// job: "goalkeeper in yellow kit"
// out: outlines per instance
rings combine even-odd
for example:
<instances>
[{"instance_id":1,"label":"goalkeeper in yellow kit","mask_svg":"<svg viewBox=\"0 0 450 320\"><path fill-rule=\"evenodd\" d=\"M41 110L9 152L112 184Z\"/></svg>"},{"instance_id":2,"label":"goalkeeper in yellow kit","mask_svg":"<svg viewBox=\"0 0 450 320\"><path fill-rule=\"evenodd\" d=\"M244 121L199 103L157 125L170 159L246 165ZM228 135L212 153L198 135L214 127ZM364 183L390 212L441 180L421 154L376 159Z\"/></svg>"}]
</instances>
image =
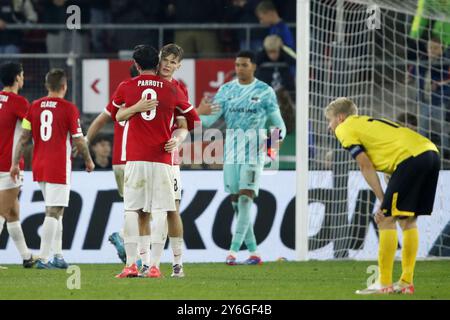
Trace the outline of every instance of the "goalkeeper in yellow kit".
<instances>
[{"instance_id":1,"label":"goalkeeper in yellow kit","mask_svg":"<svg viewBox=\"0 0 450 320\"><path fill-rule=\"evenodd\" d=\"M382 205L375 214L375 220L379 228L379 251L378 255L379 273L379 280L373 285L363 290L356 291L357 294L379 294L395 292L409 294L414 293L413 276L419 240L418 231L416 221L418 215L431 215L437 186L440 164L438 149L431 141L410 129L401 126L394 122L387 120L358 115L356 106L350 99L342 97L330 103L325 110L325 115L329 123L329 128L333 131L343 147L348 150L357 162L364 177ZM395 254L398 245L396 224L398 220L403 233L402 250L402 274L400 280L393 285L392 274ZM376 171L392 175L384 193Z\"/></svg>"}]
</instances>

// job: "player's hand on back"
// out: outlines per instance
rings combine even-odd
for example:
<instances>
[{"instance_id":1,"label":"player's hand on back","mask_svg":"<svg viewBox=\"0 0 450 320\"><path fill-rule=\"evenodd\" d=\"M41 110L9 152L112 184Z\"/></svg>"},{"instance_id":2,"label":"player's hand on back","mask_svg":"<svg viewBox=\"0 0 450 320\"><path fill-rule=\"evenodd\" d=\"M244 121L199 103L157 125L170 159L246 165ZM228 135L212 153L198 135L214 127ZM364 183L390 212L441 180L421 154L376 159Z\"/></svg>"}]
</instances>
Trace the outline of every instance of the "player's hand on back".
<instances>
[{"instance_id":1,"label":"player's hand on back","mask_svg":"<svg viewBox=\"0 0 450 320\"><path fill-rule=\"evenodd\" d=\"M158 100L152 99L154 100L147 100L144 96L142 99L137 102L134 106L136 112L146 112L150 111L154 109L158 106Z\"/></svg>"},{"instance_id":2,"label":"player's hand on back","mask_svg":"<svg viewBox=\"0 0 450 320\"><path fill-rule=\"evenodd\" d=\"M177 148L179 145L179 139L177 137L173 137L165 144L164 148L166 152L170 153L177 149Z\"/></svg>"}]
</instances>

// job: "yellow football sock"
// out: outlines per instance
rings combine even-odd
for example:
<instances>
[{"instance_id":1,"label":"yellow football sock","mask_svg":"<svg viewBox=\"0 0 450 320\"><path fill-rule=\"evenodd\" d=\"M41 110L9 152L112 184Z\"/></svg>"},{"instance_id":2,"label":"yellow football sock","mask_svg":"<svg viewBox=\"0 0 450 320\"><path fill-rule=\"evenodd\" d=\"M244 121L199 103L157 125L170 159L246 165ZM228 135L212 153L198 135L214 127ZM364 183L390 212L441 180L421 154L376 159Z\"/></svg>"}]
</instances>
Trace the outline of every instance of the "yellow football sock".
<instances>
[{"instance_id":1,"label":"yellow football sock","mask_svg":"<svg viewBox=\"0 0 450 320\"><path fill-rule=\"evenodd\" d=\"M416 259L418 249L419 239L418 228L414 228L403 231L402 264L402 274L400 279L404 282L409 284L413 284L413 277Z\"/></svg>"},{"instance_id":2,"label":"yellow football sock","mask_svg":"<svg viewBox=\"0 0 450 320\"><path fill-rule=\"evenodd\" d=\"M395 255L398 244L397 237L397 230L391 229L379 230L379 247L378 260L380 276L380 282L382 286L387 286L392 284L392 275Z\"/></svg>"}]
</instances>

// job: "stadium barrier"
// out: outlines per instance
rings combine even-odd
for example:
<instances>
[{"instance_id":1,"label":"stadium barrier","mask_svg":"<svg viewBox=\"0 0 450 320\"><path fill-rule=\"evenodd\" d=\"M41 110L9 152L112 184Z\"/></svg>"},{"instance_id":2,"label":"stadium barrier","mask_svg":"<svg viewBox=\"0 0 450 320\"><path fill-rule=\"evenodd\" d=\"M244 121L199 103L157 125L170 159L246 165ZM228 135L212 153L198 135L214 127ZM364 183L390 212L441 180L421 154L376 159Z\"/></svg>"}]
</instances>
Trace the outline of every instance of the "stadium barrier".
<instances>
[{"instance_id":1,"label":"stadium barrier","mask_svg":"<svg viewBox=\"0 0 450 320\"><path fill-rule=\"evenodd\" d=\"M310 249L308 259L333 259L337 253L347 249L349 257L362 260L376 260L378 243L375 225L369 217L376 204L375 198L359 172L350 172L347 197L349 214L333 214L330 193L336 192L332 187L333 176L331 171L310 171L310 206L312 214L308 237ZM63 245L65 257L71 263L110 263L119 262L113 246L108 243L108 235L121 229L123 222L123 203L115 188L115 181L112 172L73 172L72 177L72 188L70 206L65 211ZM182 171L183 194L180 211L184 222L185 246L184 262L223 262L228 250L235 221L228 195L223 191L222 171ZM295 259L294 243L295 197L295 176L292 171L281 171L274 174L262 176L260 194L253 210L256 236L264 261L274 261L281 257L291 260ZM427 258L431 251L436 255L450 255L447 244L435 245L437 238L448 242L447 236L441 235L450 222L450 195L444 191L450 189L450 171L441 171L434 212L431 217L419 218L418 224L421 233L418 258ZM39 248L41 227L44 217L44 201L38 185L32 181L31 172L25 172L25 181L20 198L22 227L29 247L36 252ZM6 227L0 239L0 263L20 263L20 258L12 242L8 239ZM162 261L167 263L171 258L171 250L166 248ZM242 252L240 257L246 257L246 253ZM361 205L369 201L369 206Z\"/></svg>"}]
</instances>

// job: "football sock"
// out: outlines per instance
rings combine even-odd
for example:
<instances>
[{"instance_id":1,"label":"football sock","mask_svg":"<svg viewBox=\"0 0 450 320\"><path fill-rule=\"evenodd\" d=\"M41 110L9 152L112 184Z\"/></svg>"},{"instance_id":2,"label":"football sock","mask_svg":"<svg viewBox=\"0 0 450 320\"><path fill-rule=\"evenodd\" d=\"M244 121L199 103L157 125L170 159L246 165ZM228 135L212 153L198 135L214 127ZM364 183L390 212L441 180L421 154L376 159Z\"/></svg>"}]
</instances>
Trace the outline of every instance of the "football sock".
<instances>
[{"instance_id":1,"label":"football sock","mask_svg":"<svg viewBox=\"0 0 450 320\"><path fill-rule=\"evenodd\" d=\"M402 256L402 274L400 280L405 283L412 284L413 282L413 277L416 259L418 249L419 241L419 236L417 227L403 231Z\"/></svg>"},{"instance_id":2,"label":"football sock","mask_svg":"<svg viewBox=\"0 0 450 320\"><path fill-rule=\"evenodd\" d=\"M58 226L58 221L55 217L46 216L43 223L40 250L41 250L40 255L41 260L45 263L47 263L50 255L50 253L55 236Z\"/></svg>"},{"instance_id":3,"label":"football sock","mask_svg":"<svg viewBox=\"0 0 450 320\"><path fill-rule=\"evenodd\" d=\"M395 255L397 248L398 244L397 237L397 230L393 229L386 229L382 230L379 230L379 247L378 258L380 277L380 282L382 286L387 286L392 284L392 275Z\"/></svg>"},{"instance_id":4,"label":"football sock","mask_svg":"<svg viewBox=\"0 0 450 320\"><path fill-rule=\"evenodd\" d=\"M63 226L62 222L63 216L60 216L58 220L58 225L54 241L53 246L54 255L61 258L62 256L62 240L63 230Z\"/></svg>"},{"instance_id":5,"label":"football sock","mask_svg":"<svg viewBox=\"0 0 450 320\"><path fill-rule=\"evenodd\" d=\"M23 232L20 221L16 221L14 222L9 222L7 223L7 227L9 234L13 240L23 260L27 260L31 258L31 254L27 247Z\"/></svg>"},{"instance_id":6,"label":"football sock","mask_svg":"<svg viewBox=\"0 0 450 320\"><path fill-rule=\"evenodd\" d=\"M180 264L178 265L182 265L182 254L183 238L181 237L170 237L170 242L173 254L173 265Z\"/></svg>"},{"instance_id":7,"label":"football sock","mask_svg":"<svg viewBox=\"0 0 450 320\"><path fill-rule=\"evenodd\" d=\"M5 221L6 221L4 217L2 216L0 216L0 235L1 235L4 225Z\"/></svg>"},{"instance_id":8,"label":"football sock","mask_svg":"<svg viewBox=\"0 0 450 320\"><path fill-rule=\"evenodd\" d=\"M249 197L245 195L240 195L238 203L238 213L237 224L235 232L232 239L231 246L230 250L235 252L239 251L242 244L246 235L250 222L250 211L253 200Z\"/></svg>"},{"instance_id":9,"label":"football sock","mask_svg":"<svg viewBox=\"0 0 450 320\"><path fill-rule=\"evenodd\" d=\"M149 235L143 235L145 236L140 236L139 239L140 256L142 261L142 264L145 265L149 266L150 264L150 252L151 236Z\"/></svg>"},{"instance_id":10,"label":"football sock","mask_svg":"<svg viewBox=\"0 0 450 320\"><path fill-rule=\"evenodd\" d=\"M247 230L244 241L251 255L258 255L256 254L257 248L257 244L254 232L253 224L250 221L250 223Z\"/></svg>"},{"instance_id":11,"label":"football sock","mask_svg":"<svg viewBox=\"0 0 450 320\"><path fill-rule=\"evenodd\" d=\"M257 249L257 245L253 227L252 223L250 223L244 239L244 241L251 255L257 255L256 251ZM234 211L237 216L238 214L238 202L236 202L232 201L232 206Z\"/></svg>"},{"instance_id":12,"label":"football sock","mask_svg":"<svg viewBox=\"0 0 450 320\"><path fill-rule=\"evenodd\" d=\"M138 242L139 236L138 213L134 211L125 211L124 232L124 245L126 253L127 258L126 259L126 266L130 266L136 262Z\"/></svg>"},{"instance_id":13,"label":"football sock","mask_svg":"<svg viewBox=\"0 0 450 320\"><path fill-rule=\"evenodd\" d=\"M236 258L237 256L237 252L232 250L230 250L229 252L229 256L230 255Z\"/></svg>"},{"instance_id":14,"label":"football sock","mask_svg":"<svg viewBox=\"0 0 450 320\"><path fill-rule=\"evenodd\" d=\"M150 266L155 266L159 268L161 256L164 249L165 244L166 240L167 220L167 212L152 212L152 216L153 220L152 221L151 242L152 246L150 262Z\"/></svg>"}]
</instances>

